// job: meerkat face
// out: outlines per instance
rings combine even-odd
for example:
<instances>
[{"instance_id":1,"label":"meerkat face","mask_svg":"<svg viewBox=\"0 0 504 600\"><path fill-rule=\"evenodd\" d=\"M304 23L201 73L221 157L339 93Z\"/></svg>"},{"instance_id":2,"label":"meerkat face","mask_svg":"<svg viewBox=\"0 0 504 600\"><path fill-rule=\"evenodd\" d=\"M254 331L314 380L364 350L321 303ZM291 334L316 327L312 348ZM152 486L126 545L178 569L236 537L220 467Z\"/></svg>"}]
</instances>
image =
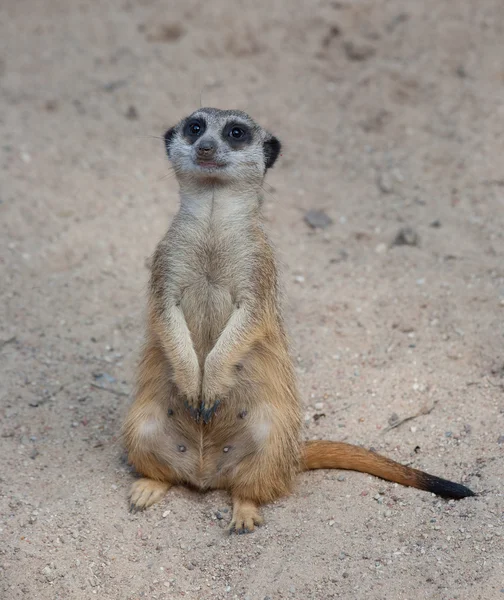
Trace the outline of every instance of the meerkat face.
<instances>
[{"instance_id":1,"label":"meerkat face","mask_svg":"<svg viewBox=\"0 0 504 600\"><path fill-rule=\"evenodd\" d=\"M249 181L262 180L267 169L271 168L277 159L281 146L278 139L264 130L245 113L238 111L222 110L210 108L201 108L167 131L164 137L167 154L179 179L189 176L212 181L230 181L244 179Z\"/></svg>"}]
</instances>

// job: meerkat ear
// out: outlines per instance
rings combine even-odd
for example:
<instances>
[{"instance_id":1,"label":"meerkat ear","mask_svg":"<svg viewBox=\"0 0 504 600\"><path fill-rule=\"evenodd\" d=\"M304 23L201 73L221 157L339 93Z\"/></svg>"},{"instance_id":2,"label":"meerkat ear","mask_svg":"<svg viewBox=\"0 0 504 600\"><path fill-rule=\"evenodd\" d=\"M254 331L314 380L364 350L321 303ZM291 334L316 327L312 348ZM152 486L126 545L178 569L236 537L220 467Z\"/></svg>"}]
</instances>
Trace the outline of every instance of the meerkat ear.
<instances>
[{"instance_id":1,"label":"meerkat ear","mask_svg":"<svg viewBox=\"0 0 504 600\"><path fill-rule=\"evenodd\" d=\"M175 127L171 127L173 128L168 129L164 135L165 148L167 153L168 157L170 157L170 151L173 135L174 137L175 131Z\"/></svg>"},{"instance_id":2,"label":"meerkat ear","mask_svg":"<svg viewBox=\"0 0 504 600\"><path fill-rule=\"evenodd\" d=\"M276 161L281 149L281 143L276 137L271 135L264 143L263 145L265 160L265 164L266 170L272 167Z\"/></svg>"}]
</instances>

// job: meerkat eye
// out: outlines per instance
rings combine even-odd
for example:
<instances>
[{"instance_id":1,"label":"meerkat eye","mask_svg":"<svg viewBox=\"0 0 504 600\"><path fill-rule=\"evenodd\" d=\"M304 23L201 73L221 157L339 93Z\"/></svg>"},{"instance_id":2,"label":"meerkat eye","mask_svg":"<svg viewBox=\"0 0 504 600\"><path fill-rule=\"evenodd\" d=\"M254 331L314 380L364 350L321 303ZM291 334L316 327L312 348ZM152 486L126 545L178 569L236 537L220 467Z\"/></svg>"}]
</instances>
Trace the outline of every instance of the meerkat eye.
<instances>
[{"instance_id":1,"label":"meerkat eye","mask_svg":"<svg viewBox=\"0 0 504 600\"><path fill-rule=\"evenodd\" d=\"M190 138L196 138L200 136L205 130L205 123L200 120L194 120L187 123L184 128L184 135Z\"/></svg>"},{"instance_id":2,"label":"meerkat eye","mask_svg":"<svg viewBox=\"0 0 504 600\"><path fill-rule=\"evenodd\" d=\"M246 145L251 143L253 138L251 129L247 125L232 121L227 123L222 131L223 138L229 145L233 149L241 149Z\"/></svg>"},{"instance_id":3,"label":"meerkat eye","mask_svg":"<svg viewBox=\"0 0 504 600\"><path fill-rule=\"evenodd\" d=\"M244 137L245 133L243 129L235 126L230 131L229 135L235 139L240 139Z\"/></svg>"}]
</instances>

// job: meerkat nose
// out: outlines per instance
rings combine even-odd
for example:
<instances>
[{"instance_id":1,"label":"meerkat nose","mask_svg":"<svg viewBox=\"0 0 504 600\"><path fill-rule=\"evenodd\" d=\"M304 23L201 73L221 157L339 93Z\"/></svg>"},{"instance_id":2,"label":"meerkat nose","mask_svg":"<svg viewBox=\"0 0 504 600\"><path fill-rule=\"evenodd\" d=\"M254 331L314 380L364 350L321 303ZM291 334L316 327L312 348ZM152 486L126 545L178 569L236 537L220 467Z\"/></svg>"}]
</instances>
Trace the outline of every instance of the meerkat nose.
<instances>
[{"instance_id":1,"label":"meerkat nose","mask_svg":"<svg viewBox=\"0 0 504 600\"><path fill-rule=\"evenodd\" d=\"M210 139L201 140L196 150L198 156L203 158L207 158L211 157L215 154L216 148L216 144L214 140Z\"/></svg>"}]
</instances>

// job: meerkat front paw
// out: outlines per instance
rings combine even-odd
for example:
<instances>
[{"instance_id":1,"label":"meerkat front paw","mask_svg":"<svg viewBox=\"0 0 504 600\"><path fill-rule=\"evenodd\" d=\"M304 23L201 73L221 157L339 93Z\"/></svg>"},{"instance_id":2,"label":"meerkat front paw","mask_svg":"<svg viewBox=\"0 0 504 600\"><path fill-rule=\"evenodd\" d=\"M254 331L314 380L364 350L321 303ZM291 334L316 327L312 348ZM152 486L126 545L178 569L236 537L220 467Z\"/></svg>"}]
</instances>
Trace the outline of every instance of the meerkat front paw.
<instances>
[{"instance_id":1,"label":"meerkat front paw","mask_svg":"<svg viewBox=\"0 0 504 600\"><path fill-rule=\"evenodd\" d=\"M215 413L219 405L225 397L229 388L221 383L222 382L210 372L210 373L205 372L202 385L202 395L200 411L204 422L208 423Z\"/></svg>"},{"instance_id":2,"label":"meerkat front paw","mask_svg":"<svg viewBox=\"0 0 504 600\"><path fill-rule=\"evenodd\" d=\"M199 365L196 356L193 360L187 363L174 374L174 382L178 389L180 395L184 400L185 404L189 409L195 418L199 411L201 395L201 374Z\"/></svg>"},{"instance_id":3,"label":"meerkat front paw","mask_svg":"<svg viewBox=\"0 0 504 600\"><path fill-rule=\"evenodd\" d=\"M230 389L236 384L235 380L234 371L221 362L217 357L210 353L205 362L202 384L201 415L207 423L212 417L220 403L225 399L228 394Z\"/></svg>"}]
</instances>

